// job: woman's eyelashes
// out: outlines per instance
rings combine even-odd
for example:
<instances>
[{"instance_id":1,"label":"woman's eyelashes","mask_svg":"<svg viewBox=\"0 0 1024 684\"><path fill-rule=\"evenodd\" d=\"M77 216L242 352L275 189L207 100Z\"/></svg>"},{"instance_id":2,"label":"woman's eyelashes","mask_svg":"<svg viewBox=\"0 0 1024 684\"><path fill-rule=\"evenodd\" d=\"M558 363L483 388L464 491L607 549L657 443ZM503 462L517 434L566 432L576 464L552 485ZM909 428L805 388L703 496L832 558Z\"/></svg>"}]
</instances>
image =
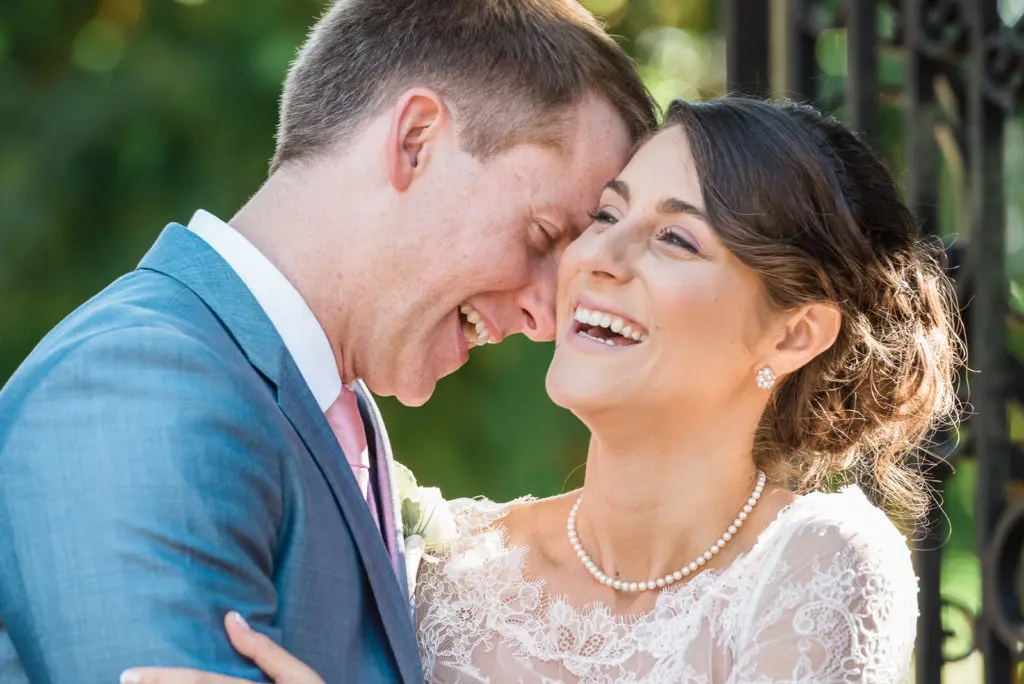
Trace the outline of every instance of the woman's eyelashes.
<instances>
[{"instance_id":1,"label":"woman's eyelashes","mask_svg":"<svg viewBox=\"0 0 1024 684\"><path fill-rule=\"evenodd\" d=\"M685 232L675 227L666 227L659 231L656 238L671 247L685 250L695 255L700 255L700 248L696 241ZM614 225L621 219L606 207L599 207L588 212L591 219L595 224L608 225Z\"/></svg>"},{"instance_id":2,"label":"woman's eyelashes","mask_svg":"<svg viewBox=\"0 0 1024 684\"><path fill-rule=\"evenodd\" d=\"M672 246L686 250L694 254L700 254L699 246L676 228L664 228L659 232L658 239Z\"/></svg>"},{"instance_id":3,"label":"woman's eyelashes","mask_svg":"<svg viewBox=\"0 0 1024 684\"><path fill-rule=\"evenodd\" d=\"M588 212L589 215L592 221L596 223L609 224L613 224L617 222L616 216L604 208L597 208Z\"/></svg>"}]
</instances>

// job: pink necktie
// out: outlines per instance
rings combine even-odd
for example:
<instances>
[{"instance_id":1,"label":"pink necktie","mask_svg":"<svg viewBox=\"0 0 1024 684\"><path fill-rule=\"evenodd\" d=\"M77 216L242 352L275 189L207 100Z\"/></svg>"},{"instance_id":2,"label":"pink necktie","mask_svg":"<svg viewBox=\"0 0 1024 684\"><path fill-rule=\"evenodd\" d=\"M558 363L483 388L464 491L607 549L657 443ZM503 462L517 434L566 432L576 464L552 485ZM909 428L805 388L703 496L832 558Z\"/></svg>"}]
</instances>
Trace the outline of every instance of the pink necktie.
<instances>
[{"instance_id":1,"label":"pink necktie","mask_svg":"<svg viewBox=\"0 0 1024 684\"><path fill-rule=\"evenodd\" d=\"M364 426L359 412L357 398L353 390L343 387L338 399L326 410L325 415L352 469L362 494L366 499L369 486L369 456Z\"/></svg>"}]
</instances>

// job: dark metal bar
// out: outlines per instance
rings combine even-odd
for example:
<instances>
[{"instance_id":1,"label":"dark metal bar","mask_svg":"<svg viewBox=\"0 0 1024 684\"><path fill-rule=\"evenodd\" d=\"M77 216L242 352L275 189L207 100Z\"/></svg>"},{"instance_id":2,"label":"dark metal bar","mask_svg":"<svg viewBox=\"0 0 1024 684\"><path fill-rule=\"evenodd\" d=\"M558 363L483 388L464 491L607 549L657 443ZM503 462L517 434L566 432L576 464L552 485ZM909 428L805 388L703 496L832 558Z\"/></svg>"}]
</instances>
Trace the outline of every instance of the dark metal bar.
<instances>
[{"instance_id":1,"label":"dark metal bar","mask_svg":"<svg viewBox=\"0 0 1024 684\"><path fill-rule=\"evenodd\" d=\"M939 235L938 203L938 186L940 159L933 132L939 120L939 112L936 105L934 88L935 66L923 49L922 25L925 0L906 0L904 7L904 38L907 70L905 92L906 101L905 118L905 137L907 173L906 198L915 215L921 223L923 232L930 235ZM928 679L918 681L937 681Z\"/></svg>"},{"instance_id":2,"label":"dark metal bar","mask_svg":"<svg viewBox=\"0 0 1024 684\"><path fill-rule=\"evenodd\" d=\"M903 33L906 61L906 76L905 97L906 199L926 234L937 235L939 231L938 204L939 155L933 131L938 117L933 84L934 67L922 48L922 32L924 0L906 0L903 6ZM915 660L915 682L940 684L942 680L944 634L942 620L941 574L942 552L942 521L944 517L938 505L940 494L938 490L926 523L925 536L915 554L915 568L919 577L919 611Z\"/></svg>"},{"instance_id":3,"label":"dark metal bar","mask_svg":"<svg viewBox=\"0 0 1024 684\"><path fill-rule=\"evenodd\" d=\"M967 26L970 55L967 65L969 173L970 239L968 258L971 262L975 288L971 319L971 367L977 370L971 393L975 414L972 419L972 431L978 463L975 521L980 554L984 563L992 558L990 547L994 532L1006 507L1011 458L1006 409L1007 401L1007 356L1005 324L1008 308L1005 268L1005 202L1003 184L1003 132L1004 115L1000 108L986 97L985 86L988 66L985 53L986 40L1000 29L997 0L975 0L961 5ZM1011 682L1012 662L1009 650L991 626L999 595L991 573L983 573L982 587L984 611L976 641L984 657L985 682Z\"/></svg>"},{"instance_id":4,"label":"dark metal bar","mask_svg":"<svg viewBox=\"0 0 1024 684\"><path fill-rule=\"evenodd\" d=\"M942 678L944 633L942 619L941 573L942 565L942 545L945 541L944 516L941 506L941 491L937 486L921 538L916 545L914 556L915 569L919 579L919 611L915 660L915 681L941 684Z\"/></svg>"},{"instance_id":5,"label":"dark metal bar","mask_svg":"<svg viewBox=\"0 0 1024 684\"><path fill-rule=\"evenodd\" d=\"M727 0L724 4L724 20L726 40L726 56L727 86L729 91L766 99L770 94L770 51L769 10L770 4L768 0Z\"/></svg>"},{"instance_id":6,"label":"dark metal bar","mask_svg":"<svg viewBox=\"0 0 1024 684\"><path fill-rule=\"evenodd\" d=\"M895 41L904 45L907 71L903 99L906 105L905 141L906 199L928 235L939 235L939 182L943 161L939 143L953 138L956 155L966 171L965 201L969 208L969 229L959 231L967 237L951 247L958 294L970 308L965 313L973 372L970 395L973 406L967 449L978 461L975 525L983 568L983 612L975 622L974 642L983 654L986 684L1006 684L1012 680L1012 652L1024 653L1024 615L1020 586L993 565L1020 556L1024 532L997 536L997 531L1010 529L1007 483L1024 480L1024 452L1009 442L1006 407L1013 382L1024 386L1024 368L1009 355L1005 335L1008 310L1005 264L1005 207L1003 165L1005 110L1022 99L1024 78L1018 76L1024 55L1017 42L1008 47L999 41L998 0L840 0L842 20L847 30L847 78L843 100L848 123L881 151L878 13L881 4L900 12ZM944 516L936 503L916 547L915 566L921 582L915 680L921 684L940 684L944 662L941 583L942 543L945 539ZM729 89L760 95L768 88L768 1L724 0ZM823 106L830 89L821 89L815 47L827 13L821 0L783 0L785 29L785 94ZM943 443L929 459L938 500L950 469L951 450Z\"/></svg>"},{"instance_id":7,"label":"dark metal bar","mask_svg":"<svg viewBox=\"0 0 1024 684\"><path fill-rule=\"evenodd\" d=\"M786 95L793 99L814 101L818 99L816 74L817 73L815 47L816 37L807 24L813 0L789 0L786 4L786 77L785 87Z\"/></svg>"},{"instance_id":8,"label":"dark metal bar","mask_svg":"<svg viewBox=\"0 0 1024 684\"><path fill-rule=\"evenodd\" d=\"M847 73L845 85L845 110L848 125L857 132L878 151L882 152L882 143L878 126L878 97L879 89L878 66L878 36L876 0L846 0L847 52Z\"/></svg>"}]
</instances>

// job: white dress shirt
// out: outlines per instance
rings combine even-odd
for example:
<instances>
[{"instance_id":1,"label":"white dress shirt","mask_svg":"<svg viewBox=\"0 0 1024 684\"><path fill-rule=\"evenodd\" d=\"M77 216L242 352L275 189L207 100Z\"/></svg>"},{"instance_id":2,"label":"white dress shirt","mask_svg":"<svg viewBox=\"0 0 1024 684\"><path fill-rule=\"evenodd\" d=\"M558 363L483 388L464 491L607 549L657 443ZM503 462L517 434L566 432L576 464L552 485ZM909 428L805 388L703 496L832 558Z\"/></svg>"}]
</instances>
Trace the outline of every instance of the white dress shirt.
<instances>
[{"instance_id":1,"label":"white dress shirt","mask_svg":"<svg viewBox=\"0 0 1024 684\"><path fill-rule=\"evenodd\" d=\"M315 316L299 292L270 261L248 240L228 224L206 211L198 210L188 225L189 230L202 239L221 256L250 290L282 339L322 411L326 411L341 393L342 383L333 352L327 337Z\"/></svg>"}]
</instances>

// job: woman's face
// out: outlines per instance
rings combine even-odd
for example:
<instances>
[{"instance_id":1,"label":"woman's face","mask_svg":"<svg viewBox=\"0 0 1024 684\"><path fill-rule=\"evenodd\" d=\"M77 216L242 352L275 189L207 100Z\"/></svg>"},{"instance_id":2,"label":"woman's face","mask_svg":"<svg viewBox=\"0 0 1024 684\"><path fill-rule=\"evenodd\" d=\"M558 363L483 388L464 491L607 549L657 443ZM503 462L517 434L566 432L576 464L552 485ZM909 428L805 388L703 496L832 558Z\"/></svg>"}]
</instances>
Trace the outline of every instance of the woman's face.
<instances>
[{"instance_id":1,"label":"woman's face","mask_svg":"<svg viewBox=\"0 0 1024 684\"><path fill-rule=\"evenodd\" d=\"M756 392L755 376L770 346L766 324L771 318L758 277L724 247L707 221L697 173L685 134L676 127L661 132L641 147L619 176L605 187L591 227L567 249L559 268L556 349L547 377L547 389L554 402L582 414L627 404L668 410L681 418L714 414L745 394Z\"/></svg>"}]
</instances>

